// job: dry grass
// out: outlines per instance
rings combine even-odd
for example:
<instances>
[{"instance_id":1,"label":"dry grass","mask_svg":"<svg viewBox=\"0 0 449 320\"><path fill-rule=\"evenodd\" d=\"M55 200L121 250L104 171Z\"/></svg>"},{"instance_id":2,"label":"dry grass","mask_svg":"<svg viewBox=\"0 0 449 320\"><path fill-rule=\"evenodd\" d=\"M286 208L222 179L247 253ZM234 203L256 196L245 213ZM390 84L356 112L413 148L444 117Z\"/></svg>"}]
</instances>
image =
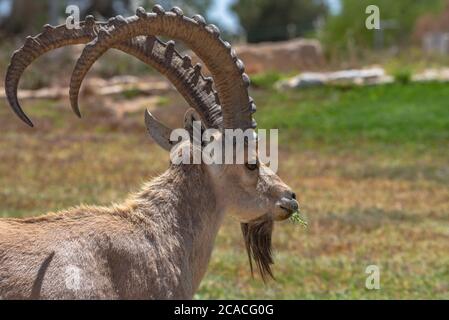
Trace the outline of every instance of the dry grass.
<instances>
[{"instance_id":1,"label":"dry grass","mask_svg":"<svg viewBox=\"0 0 449 320\"><path fill-rule=\"evenodd\" d=\"M332 154L318 142L302 151L293 146L295 140L285 141L281 156L280 175L297 191L304 213L308 216L309 226L307 230L287 222L276 225L274 240L276 266L274 270L277 280L264 285L259 278L251 279L238 223L231 218L227 219L219 235L207 275L196 298L449 298L449 178L447 153L439 153L434 150L419 155L398 150L391 154L385 153L373 154L369 145L360 145L357 152L346 151ZM145 134L143 123L143 111L129 115L119 121L98 101L92 99L83 102L84 120L79 122L70 112L66 101L24 102L25 107L35 121L36 129L25 128L7 109L4 100L0 105L0 216L35 215L81 203L103 204L122 201L128 192L136 190L142 182L161 172L168 164L168 155L154 144ZM184 107L177 96L171 96L167 106L160 107L158 114L172 125L180 122ZM365 290L365 268L372 264L379 265L381 272L381 290Z\"/></svg>"}]
</instances>

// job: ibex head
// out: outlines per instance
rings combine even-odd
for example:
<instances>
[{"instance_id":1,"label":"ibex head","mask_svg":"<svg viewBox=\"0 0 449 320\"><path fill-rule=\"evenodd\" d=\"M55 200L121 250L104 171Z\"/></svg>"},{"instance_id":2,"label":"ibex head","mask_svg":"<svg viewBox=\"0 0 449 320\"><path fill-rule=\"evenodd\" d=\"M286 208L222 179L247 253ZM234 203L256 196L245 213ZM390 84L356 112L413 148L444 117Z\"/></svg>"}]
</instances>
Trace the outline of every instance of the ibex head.
<instances>
[{"instance_id":1,"label":"ibex head","mask_svg":"<svg viewBox=\"0 0 449 320\"><path fill-rule=\"evenodd\" d=\"M267 275L272 276L270 266L273 262L271 255L271 235L273 228L273 222L287 219L299 208L295 193L268 167L256 158L255 163L233 164L227 164L215 166L210 166L211 175L218 188L223 200L240 221L252 272L252 259L254 259L264 281Z\"/></svg>"},{"instance_id":2,"label":"ibex head","mask_svg":"<svg viewBox=\"0 0 449 320\"><path fill-rule=\"evenodd\" d=\"M213 25L207 25L203 17L197 15L192 18L184 16L182 10L176 7L166 13L161 6L156 5L151 13L147 13L142 7L138 9L135 16L125 18L118 16L106 22L97 22L91 17L87 17L85 22L81 23L79 29L68 29L63 25L57 27L45 26L43 32L35 37L28 37L25 45L14 53L6 77L6 91L9 103L16 114L29 125L34 126L20 107L17 97L17 88L22 73L31 62L49 50L67 45L87 43L73 71L70 86L70 99L73 111L79 116L78 99L79 90L83 79L94 62L110 48L118 49L134 56L157 70L169 79L194 110L187 113L185 119L185 127L189 133L189 150L193 145L193 121L200 120L204 129L215 129L214 141L224 144L226 139L225 129L253 130L257 125L251 115L256 111L256 106L248 94L249 78L244 72L244 66L228 42L221 40L218 28ZM208 173L216 190L217 200L225 208L233 212L241 223L250 261L254 259L263 277L271 274L271 233L274 221L287 219L298 207L295 194L291 190L278 176L259 160L254 150L245 151L243 163L225 163L201 164ZM149 133L160 146L168 150L177 150L170 138L172 130L158 121L147 110L145 120ZM212 78L202 76L200 64L192 65L190 57L180 55L175 49L173 40L163 44L155 35L168 37L180 40L190 47L205 64L211 73ZM237 145L233 143L233 148L238 149Z\"/></svg>"}]
</instances>

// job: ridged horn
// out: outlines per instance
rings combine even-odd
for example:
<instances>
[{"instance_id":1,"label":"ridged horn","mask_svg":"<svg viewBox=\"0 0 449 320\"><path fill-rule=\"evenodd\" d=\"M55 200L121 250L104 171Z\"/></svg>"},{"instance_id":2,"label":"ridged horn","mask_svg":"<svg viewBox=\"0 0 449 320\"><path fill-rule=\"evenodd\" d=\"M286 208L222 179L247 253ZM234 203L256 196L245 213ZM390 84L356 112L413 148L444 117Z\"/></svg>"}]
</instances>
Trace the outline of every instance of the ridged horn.
<instances>
[{"instance_id":1,"label":"ridged horn","mask_svg":"<svg viewBox=\"0 0 449 320\"><path fill-rule=\"evenodd\" d=\"M252 128L255 124L252 119L248 93L249 78L242 70L240 63L236 63L236 54L229 50L229 46L219 38L218 27L205 25L204 20L197 16L193 19L171 12L167 12L158 4L153 9L153 13L145 13L142 8L138 8L138 15L127 18L123 24L112 29L102 37L98 37L86 45L73 71L70 86L70 100L73 108L78 110L78 96L82 81L90 68L96 60L115 44L122 42L128 39L149 34L165 36L182 41L193 50L206 65L212 74L221 104L221 109L223 120L222 128L239 128L243 129Z\"/></svg>"},{"instance_id":2,"label":"ridged horn","mask_svg":"<svg viewBox=\"0 0 449 320\"><path fill-rule=\"evenodd\" d=\"M210 81L200 74L199 80L195 82L192 76L196 71L193 66L186 68L183 67L184 57L179 54L170 43L165 44L155 37L146 38L133 38L124 42L115 45L113 47L130 54L151 66L166 77L175 87L191 107L197 110L206 126L213 128L220 128L222 121L221 107L216 101L213 93L207 90L207 83Z\"/></svg>"},{"instance_id":3,"label":"ridged horn","mask_svg":"<svg viewBox=\"0 0 449 320\"><path fill-rule=\"evenodd\" d=\"M20 119L32 127L33 123L23 111L19 103L17 96L17 89L20 78L25 69L36 59L43 54L53 49L68 45L86 43L95 37L95 29L97 25L93 24L91 19L81 24L79 29L67 29L65 25L61 25L53 28L49 25L44 26L43 32L35 37L28 37L25 43L20 49L16 50L12 56L11 61L8 67L5 80L5 90L8 101L11 107Z\"/></svg>"},{"instance_id":4,"label":"ridged horn","mask_svg":"<svg viewBox=\"0 0 449 320\"><path fill-rule=\"evenodd\" d=\"M202 82L196 85L189 84L189 79L194 70L192 66L188 67L182 66L188 57L181 57L176 51L172 52L172 63L168 65L164 55L166 45L154 36L148 36L130 39L114 45L115 48L131 55L154 68L168 78L183 96L191 107L196 107L207 126L218 128L221 124L221 109L213 94L207 91L205 83L210 81L201 76ZM93 17L87 17L85 22L81 23L81 29L67 29L64 25L53 27L48 25L44 26L44 32L26 41L25 45L14 53L6 75L5 90L10 105L16 114L28 125L34 126L22 109L17 98L17 91L20 78L27 66L40 56L49 51L67 45L87 43L96 37L97 31L101 28L108 28L112 25L120 25L125 19L121 17L110 19L108 24L95 22Z\"/></svg>"}]
</instances>

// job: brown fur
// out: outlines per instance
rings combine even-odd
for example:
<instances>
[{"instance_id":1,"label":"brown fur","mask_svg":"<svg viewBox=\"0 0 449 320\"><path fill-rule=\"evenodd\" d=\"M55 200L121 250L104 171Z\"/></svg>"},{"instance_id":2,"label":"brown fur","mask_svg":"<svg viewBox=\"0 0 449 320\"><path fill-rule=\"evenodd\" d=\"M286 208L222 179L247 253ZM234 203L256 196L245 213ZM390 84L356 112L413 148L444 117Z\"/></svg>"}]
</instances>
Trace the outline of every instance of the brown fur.
<instances>
[{"instance_id":1,"label":"brown fur","mask_svg":"<svg viewBox=\"0 0 449 320\"><path fill-rule=\"evenodd\" d=\"M193 297L206 270L216 236L226 211L233 213L244 226L242 230L250 258L255 260L264 280L271 273L271 233L274 220L284 220L292 213L282 208L279 200L292 197L291 191L278 177L262 164L255 170L248 170L245 165L183 165L172 165L165 173L143 186L142 190L128 199L124 204L107 207L82 206L68 210L39 217L22 219L0 219L0 298L12 299L189 299ZM73 285L73 270L77 272L78 285Z\"/></svg>"},{"instance_id":2,"label":"brown fur","mask_svg":"<svg viewBox=\"0 0 449 320\"><path fill-rule=\"evenodd\" d=\"M273 264L271 239L274 223L273 225L273 220L262 217L260 219L247 223L242 223L241 226L249 261L252 275L253 273L253 265L252 261L254 260L263 280L266 281L268 277L274 278L271 268L272 263Z\"/></svg>"},{"instance_id":3,"label":"brown fur","mask_svg":"<svg viewBox=\"0 0 449 320\"><path fill-rule=\"evenodd\" d=\"M223 215L213 200L215 197L202 166L173 166L166 172L144 187L141 192L129 199L124 205L108 208L84 206L35 218L0 220L0 297L5 298L77 299L90 298L122 298L191 298L206 270L215 237ZM81 270L80 289L69 289L66 284L66 272L73 265ZM196 188L191 188L192 182Z\"/></svg>"}]
</instances>

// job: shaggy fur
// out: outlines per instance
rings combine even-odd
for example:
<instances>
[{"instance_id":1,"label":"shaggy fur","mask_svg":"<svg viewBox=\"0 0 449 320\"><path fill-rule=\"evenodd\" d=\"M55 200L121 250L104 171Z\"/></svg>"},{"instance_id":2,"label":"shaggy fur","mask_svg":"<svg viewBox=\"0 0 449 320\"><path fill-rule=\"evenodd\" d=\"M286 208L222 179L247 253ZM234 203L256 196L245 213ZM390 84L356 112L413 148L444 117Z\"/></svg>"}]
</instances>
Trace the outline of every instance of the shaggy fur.
<instances>
[{"instance_id":1,"label":"shaggy fur","mask_svg":"<svg viewBox=\"0 0 449 320\"><path fill-rule=\"evenodd\" d=\"M145 185L140 192L132 196L123 204L110 207L96 207L82 206L68 210L39 217L22 219L0 219L0 298L12 299L191 299L205 273L217 234L225 212L231 210L242 223L242 229L251 266L253 259L264 280L272 276L271 237L274 220L285 220L291 213L282 208L283 202L278 200L292 195L290 189L275 175L259 174L268 169L261 164L259 170L250 171L243 165L233 165L214 168L206 165L184 165L172 165L165 173Z\"/></svg>"},{"instance_id":2,"label":"shaggy fur","mask_svg":"<svg viewBox=\"0 0 449 320\"><path fill-rule=\"evenodd\" d=\"M223 217L223 211L216 206L214 190L201 165L184 166L173 166L162 175L143 187L139 193L131 197L125 204L109 208L95 207L81 207L36 218L0 220L0 297L7 299L87 299L91 298L110 299L166 299L192 298L206 270L215 238ZM74 279L73 272L79 273L79 284Z\"/></svg>"},{"instance_id":3,"label":"shaggy fur","mask_svg":"<svg viewBox=\"0 0 449 320\"><path fill-rule=\"evenodd\" d=\"M273 228L274 225L272 220L264 216L256 220L249 223L242 223L241 226L249 261L252 275L253 273L253 260L254 260L263 280L266 281L268 277L274 278L271 268L271 265L274 263L272 257L272 244L271 240Z\"/></svg>"}]
</instances>

